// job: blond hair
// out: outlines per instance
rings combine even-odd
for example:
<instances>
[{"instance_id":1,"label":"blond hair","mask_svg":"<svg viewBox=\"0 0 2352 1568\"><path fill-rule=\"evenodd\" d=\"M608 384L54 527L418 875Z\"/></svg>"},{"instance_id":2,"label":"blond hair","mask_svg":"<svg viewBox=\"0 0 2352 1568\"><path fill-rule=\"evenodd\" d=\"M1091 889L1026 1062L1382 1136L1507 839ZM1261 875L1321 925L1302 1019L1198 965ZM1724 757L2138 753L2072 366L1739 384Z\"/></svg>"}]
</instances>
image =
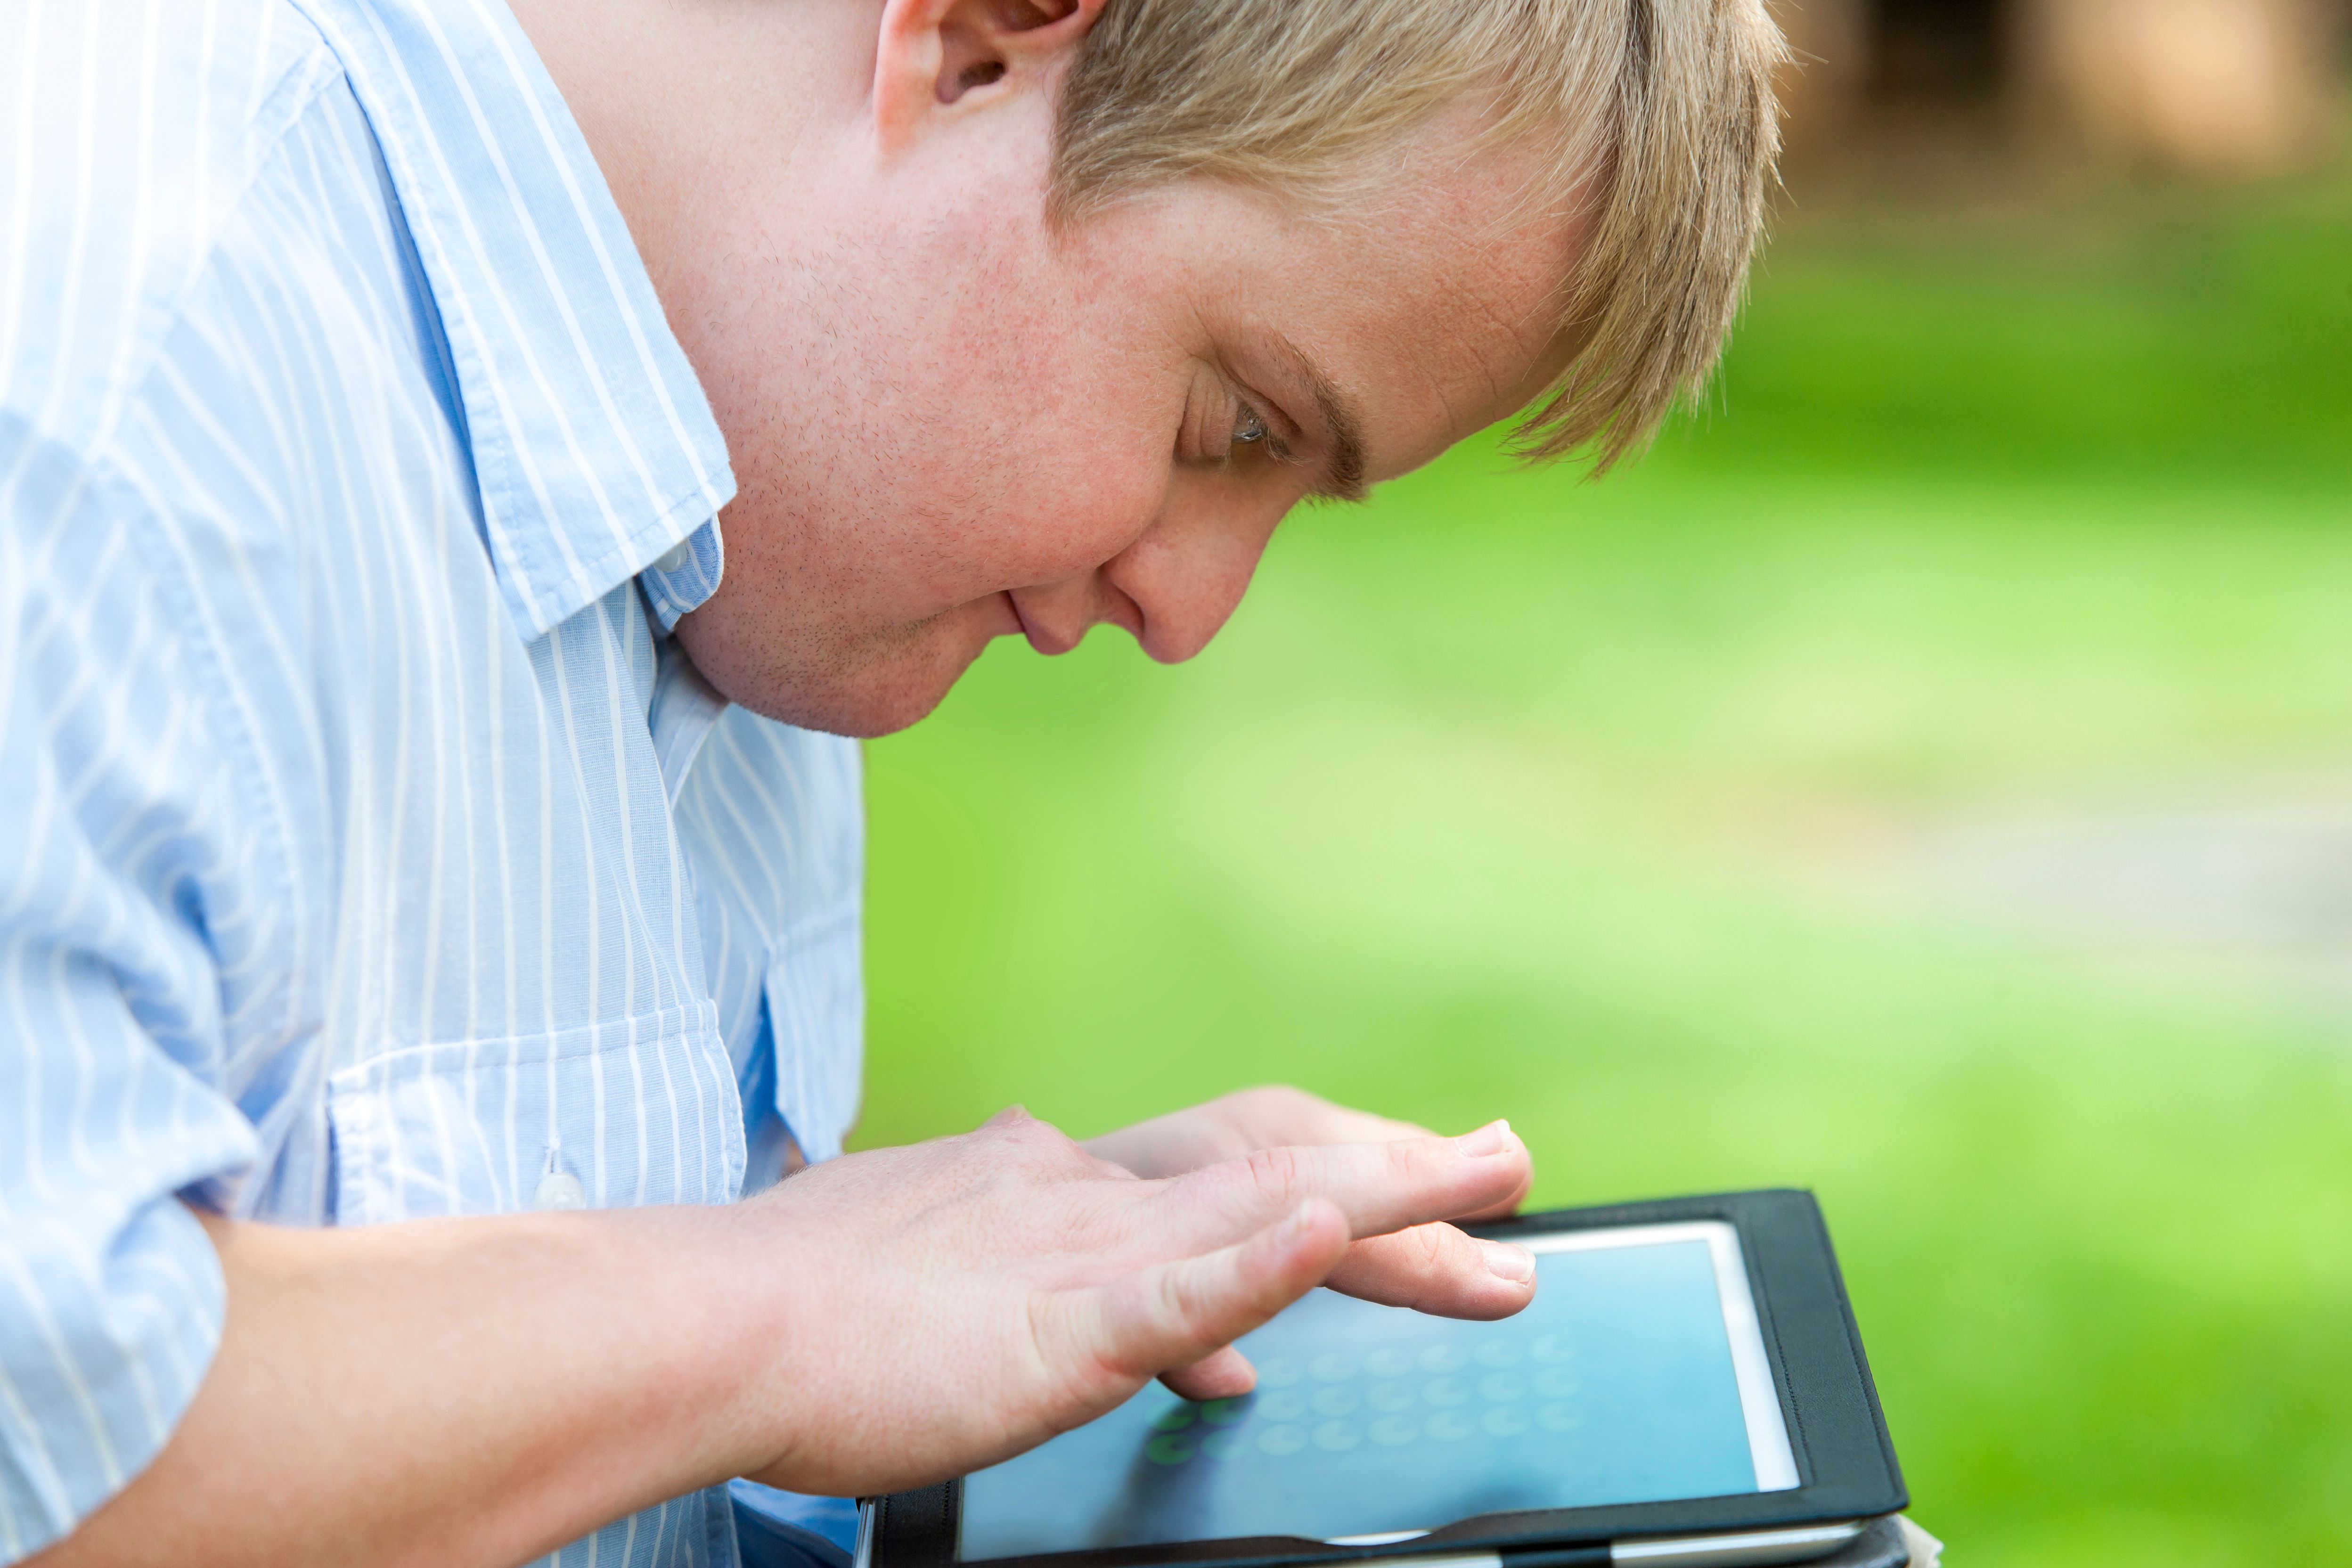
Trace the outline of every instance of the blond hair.
<instances>
[{"instance_id":1,"label":"blond hair","mask_svg":"<svg viewBox=\"0 0 2352 1568\"><path fill-rule=\"evenodd\" d=\"M1551 199L1597 188L1591 242L1561 299L1561 327L1576 348L1570 363L1518 429L1517 446L1530 457L1551 458L1588 446L1602 468L1643 441L1677 404L1696 397L1713 370L1741 297L1780 140L1771 77L1786 48L1761 0L1110 0L1073 61L1059 106L1053 176L1054 211L1066 223L1130 193L1191 176L1227 179L1291 195L1328 194L1465 93L1487 95L1493 137L1535 136L1553 149Z\"/></svg>"}]
</instances>

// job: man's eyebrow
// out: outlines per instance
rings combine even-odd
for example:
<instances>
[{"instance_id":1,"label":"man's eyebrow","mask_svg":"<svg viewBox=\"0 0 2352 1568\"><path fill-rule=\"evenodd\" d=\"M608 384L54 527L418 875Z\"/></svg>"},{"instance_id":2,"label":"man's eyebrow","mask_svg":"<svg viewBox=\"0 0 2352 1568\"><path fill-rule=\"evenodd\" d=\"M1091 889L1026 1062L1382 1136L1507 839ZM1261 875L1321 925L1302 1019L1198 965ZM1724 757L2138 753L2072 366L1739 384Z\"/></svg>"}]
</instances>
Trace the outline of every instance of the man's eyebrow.
<instances>
[{"instance_id":1,"label":"man's eyebrow","mask_svg":"<svg viewBox=\"0 0 2352 1568\"><path fill-rule=\"evenodd\" d=\"M1328 456L1315 490L1318 493L1344 501L1360 502L1367 499L1362 419L1356 406L1303 351L1277 333L1277 339L1306 381L1328 434Z\"/></svg>"}]
</instances>

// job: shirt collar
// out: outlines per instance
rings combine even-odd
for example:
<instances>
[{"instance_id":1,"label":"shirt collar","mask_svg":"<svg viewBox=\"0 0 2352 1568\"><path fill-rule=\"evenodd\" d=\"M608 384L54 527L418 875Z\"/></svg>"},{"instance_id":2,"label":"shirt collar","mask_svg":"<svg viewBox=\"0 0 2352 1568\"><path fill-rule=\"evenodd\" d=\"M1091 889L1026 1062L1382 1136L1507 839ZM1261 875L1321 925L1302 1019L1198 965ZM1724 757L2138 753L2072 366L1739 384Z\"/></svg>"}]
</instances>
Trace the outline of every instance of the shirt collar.
<instances>
[{"instance_id":1,"label":"shirt collar","mask_svg":"<svg viewBox=\"0 0 2352 1568\"><path fill-rule=\"evenodd\" d=\"M648 587L666 625L716 589L720 563L715 514L735 493L723 440L698 380L673 336L621 216L566 105L503 0L295 0L336 53L377 139L447 340L481 500L488 552L509 612L529 641L657 562Z\"/></svg>"}]
</instances>

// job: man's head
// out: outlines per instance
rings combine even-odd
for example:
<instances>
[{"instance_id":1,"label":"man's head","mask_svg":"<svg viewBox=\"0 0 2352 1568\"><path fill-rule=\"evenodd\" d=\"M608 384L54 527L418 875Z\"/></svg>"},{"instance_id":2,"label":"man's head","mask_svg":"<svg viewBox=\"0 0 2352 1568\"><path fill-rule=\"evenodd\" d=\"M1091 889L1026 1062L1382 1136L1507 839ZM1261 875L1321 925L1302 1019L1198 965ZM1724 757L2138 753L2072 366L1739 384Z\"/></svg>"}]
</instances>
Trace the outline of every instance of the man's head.
<instances>
[{"instance_id":1,"label":"man's head","mask_svg":"<svg viewBox=\"0 0 2352 1568\"><path fill-rule=\"evenodd\" d=\"M573 4L532 0L520 9L597 151L729 439L741 491L724 515L725 584L679 630L699 667L730 698L780 719L848 733L880 734L921 718L993 637L1015 633L1058 653L1102 621L1124 626L1156 659L1190 658L1231 615L1278 520L1306 495L1351 496L1531 405L1522 444L1539 456L1588 447L1606 462L1640 440L1710 369L1742 284L1776 137L1768 77L1780 46L1759 0L604 0L601 30Z\"/></svg>"}]
</instances>

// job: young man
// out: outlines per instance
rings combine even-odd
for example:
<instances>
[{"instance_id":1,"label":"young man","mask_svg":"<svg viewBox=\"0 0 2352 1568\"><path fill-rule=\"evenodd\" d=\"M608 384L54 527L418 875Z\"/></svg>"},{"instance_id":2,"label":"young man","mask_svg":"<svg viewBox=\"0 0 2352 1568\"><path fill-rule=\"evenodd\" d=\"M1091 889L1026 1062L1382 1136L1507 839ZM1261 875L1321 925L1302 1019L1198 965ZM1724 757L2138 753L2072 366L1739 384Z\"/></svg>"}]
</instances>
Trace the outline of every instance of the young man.
<instances>
[{"instance_id":1,"label":"young man","mask_svg":"<svg viewBox=\"0 0 2352 1568\"><path fill-rule=\"evenodd\" d=\"M1307 494L1349 497L1531 404L1530 447L1621 454L1709 369L1743 278L1774 139L1761 0L25 0L0 28L0 1561L489 1564L735 1563L730 1477L838 1497L911 1486L1000 1459L1110 1407L1154 1375L1203 1398L1250 1385L1231 1341L1317 1283L1429 1311L1496 1317L1525 1304L1532 1261L1445 1223L1511 1206L1530 1170L1505 1123L1447 1140L1282 1090L1243 1095L1079 1144L1013 1111L961 1139L836 1158L858 1097L860 819L854 742L919 720L993 637L1058 653L1108 621L1165 661L1197 653L1232 611L1276 522Z\"/></svg>"}]
</instances>

